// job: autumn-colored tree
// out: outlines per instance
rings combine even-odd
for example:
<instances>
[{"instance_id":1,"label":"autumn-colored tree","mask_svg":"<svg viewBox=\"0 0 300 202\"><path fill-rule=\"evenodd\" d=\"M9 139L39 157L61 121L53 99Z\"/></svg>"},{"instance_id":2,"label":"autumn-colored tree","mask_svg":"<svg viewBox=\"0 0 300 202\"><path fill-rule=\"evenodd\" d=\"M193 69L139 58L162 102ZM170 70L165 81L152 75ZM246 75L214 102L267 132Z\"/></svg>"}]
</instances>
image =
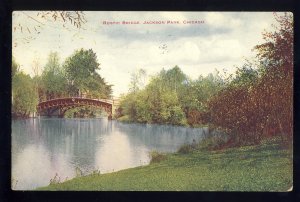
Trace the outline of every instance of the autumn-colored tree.
<instances>
[{"instance_id":1,"label":"autumn-colored tree","mask_svg":"<svg viewBox=\"0 0 300 202\"><path fill-rule=\"evenodd\" d=\"M266 110L267 120L264 127L264 134L269 135L279 133L281 136L290 138L292 137L293 119L293 60L294 56L293 51L294 34L293 29L293 17L292 13L286 13L280 16L275 13L274 15L276 20L279 24L279 27L275 27L275 32L267 32L263 34L266 41L265 43L255 47L259 61L262 63L263 75L260 83L257 84L257 94L262 94L264 99L259 99L260 104L264 105L269 110Z\"/></svg>"},{"instance_id":2,"label":"autumn-colored tree","mask_svg":"<svg viewBox=\"0 0 300 202\"><path fill-rule=\"evenodd\" d=\"M207 121L221 128L229 134L231 142L238 144L244 144L257 143L262 139L275 136L281 137L282 141L290 140L292 136L293 120L293 16L287 13L282 16L274 14L279 26L274 26L275 32L267 32L263 33L265 43L255 46L254 50L257 51L257 58L259 66L257 71L248 66L239 69L235 78L228 86L209 101L209 117Z\"/></svg>"}]
</instances>

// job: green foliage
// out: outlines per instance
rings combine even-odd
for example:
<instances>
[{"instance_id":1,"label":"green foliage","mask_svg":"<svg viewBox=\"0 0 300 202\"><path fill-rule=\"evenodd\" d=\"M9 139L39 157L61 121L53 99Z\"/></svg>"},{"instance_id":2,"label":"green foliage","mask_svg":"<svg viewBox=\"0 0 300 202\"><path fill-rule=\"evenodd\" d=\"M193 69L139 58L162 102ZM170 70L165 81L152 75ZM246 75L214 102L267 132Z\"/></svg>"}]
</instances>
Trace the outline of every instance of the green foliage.
<instances>
[{"instance_id":1,"label":"green foliage","mask_svg":"<svg viewBox=\"0 0 300 202\"><path fill-rule=\"evenodd\" d=\"M66 93L67 82L64 74L64 70L62 68L59 61L59 57L57 52L51 52L49 55L47 64L46 64L43 72L41 77L42 81L42 85L41 87L44 92L46 95L46 99L50 99L52 98L59 97Z\"/></svg>"},{"instance_id":2,"label":"green foliage","mask_svg":"<svg viewBox=\"0 0 300 202\"><path fill-rule=\"evenodd\" d=\"M92 49L87 50L81 49L80 50L76 50L74 54L68 58L66 60L64 64L64 69L68 85L67 89L70 95L75 96L81 95L84 93L87 95L100 98L109 98L112 93L111 85L107 85L103 78L95 71L100 69L96 54L94 53Z\"/></svg>"},{"instance_id":3,"label":"green foliage","mask_svg":"<svg viewBox=\"0 0 300 202\"><path fill-rule=\"evenodd\" d=\"M164 90L157 85L157 86L151 89L147 89L149 94L148 102L149 104L149 112L151 117L151 121L154 123L163 123L177 125L181 125L185 123L185 118L184 113L181 108L178 99L177 95L174 91L168 90Z\"/></svg>"},{"instance_id":4,"label":"green foliage","mask_svg":"<svg viewBox=\"0 0 300 202\"><path fill-rule=\"evenodd\" d=\"M95 73L90 76L91 77L87 77L84 83L84 89L83 91L87 93L90 96L94 98L100 98L104 99L109 98L112 93L112 89L111 86L113 85L108 85L102 77L96 72Z\"/></svg>"},{"instance_id":5,"label":"green foliage","mask_svg":"<svg viewBox=\"0 0 300 202\"><path fill-rule=\"evenodd\" d=\"M86 117L93 118L100 117L104 115L105 113L102 109L91 106L82 106L74 108L73 108L66 111L64 115L64 117L69 118L88 118Z\"/></svg>"},{"instance_id":6,"label":"green foliage","mask_svg":"<svg viewBox=\"0 0 300 202\"><path fill-rule=\"evenodd\" d=\"M120 117L116 120L123 122L127 122L128 123L132 122L132 121L129 117L128 115L125 115Z\"/></svg>"},{"instance_id":7,"label":"green foliage","mask_svg":"<svg viewBox=\"0 0 300 202\"><path fill-rule=\"evenodd\" d=\"M14 56L12 59L12 72L11 70L12 76L11 74L12 78L13 78L18 71L19 73L19 64L17 64L17 61L16 63Z\"/></svg>"},{"instance_id":8,"label":"green foliage","mask_svg":"<svg viewBox=\"0 0 300 202\"><path fill-rule=\"evenodd\" d=\"M35 112L38 101L38 95L36 90L35 89L34 83L31 77L21 72L15 67L19 66L14 62L13 61L12 67L14 70L12 80L12 112L13 116L29 117L27 116L29 116L31 112Z\"/></svg>"},{"instance_id":9,"label":"green foliage","mask_svg":"<svg viewBox=\"0 0 300 202\"><path fill-rule=\"evenodd\" d=\"M203 114L207 112L208 108L208 101L222 89L224 88L224 81L221 77L218 72L213 73L215 74L210 73L206 77L200 76L197 80L189 82L189 85L186 85L179 95L180 97L181 104L184 109L187 119L188 123L191 125L204 124L205 122Z\"/></svg>"},{"instance_id":10,"label":"green foliage","mask_svg":"<svg viewBox=\"0 0 300 202\"><path fill-rule=\"evenodd\" d=\"M249 65L252 65L250 64L243 64L245 65L241 68L238 68L236 72L236 75L232 82L229 84L233 86L251 85L256 84L254 83L258 81L259 72Z\"/></svg>"},{"instance_id":11,"label":"green foliage","mask_svg":"<svg viewBox=\"0 0 300 202\"><path fill-rule=\"evenodd\" d=\"M178 66L166 71L163 69L162 71L151 79L149 83L144 89L136 88L124 97L121 100L121 107L123 115L127 115L133 121L144 123L160 123L176 125L199 124L200 116L193 116L193 113L206 110L206 104L207 100L218 92L222 88L223 82L222 78L218 74L211 74L206 77L201 77L197 80L193 81L184 74ZM136 81L131 83L138 83L136 78Z\"/></svg>"},{"instance_id":12,"label":"green foliage","mask_svg":"<svg viewBox=\"0 0 300 202\"><path fill-rule=\"evenodd\" d=\"M122 113L121 116L125 116L128 117L129 120L133 120L131 119L135 118L136 114L135 103L136 105L136 94L132 93L130 93L125 96L121 98L120 104L122 111L121 109Z\"/></svg>"},{"instance_id":13,"label":"green foliage","mask_svg":"<svg viewBox=\"0 0 300 202\"><path fill-rule=\"evenodd\" d=\"M62 66L60 62L58 53L54 52L50 53L46 64L40 77L38 74L32 78L29 76L19 71L19 66L13 58L12 63L12 112L14 116L23 116L28 117L31 112L35 112L38 102L56 98L74 96L82 96L94 98L110 98L112 93L112 85L108 85L102 77L95 71L99 69L99 65L97 61L96 54L91 50L83 50L83 49L75 51L74 55L68 58ZM74 111L71 110L66 116L69 117L73 117L75 112L81 117L85 117L87 113L92 117L96 116L88 109L74 109Z\"/></svg>"},{"instance_id":14,"label":"green foliage","mask_svg":"<svg viewBox=\"0 0 300 202\"><path fill-rule=\"evenodd\" d=\"M97 57L93 50L91 49L87 50L81 49L80 50L76 50L74 54L65 60L65 68L67 76L68 79L77 83L79 87L81 85L84 80L84 78L88 77L94 73L98 69L100 64L97 61Z\"/></svg>"},{"instance_id":15,"label":"green foliage","mask_svg":"<svg viewBox=\"0 0 300 202\"><path fill-rule=\"evenodd\" d=\"M74 54L68 58L66 60L64 66L66 74L67 79L69 84L75 86L81 91L83 91L86 86L86 79L91 77L99 68L99 64L97 61L97 57L95 53L91 49L87 50L81 49L80 50L76 50ZM76 93L78 92L74 92L72 93Z\"/></svg>"},{"instance_id":16,"label":"green foliage","mask_svg":"<svg viewBox=\"0 0 300 202\"><path fill-rule=\"evenodd\" d=\"M180 105L176 91L179 89L179 81L177 84L173 84L174 79L179 79L183 80L184 75L177 66L172 69L167 71L163 70L157 76L153 77L149 84L143 89L135 88L135 90L125 96L121 101L122 114L128 115L130 120L142 123L163 123L177 125L186 125L186 120L185 115Z\"/></svg>"},{"instance_id":17,"label":"green foliage","mask_svg":"<svg viewBox=\"0 0 300 202\"><path fill-rule=\"evenodd\" d=\"M167 71L164 70L164 69L160 72L159 77L161 78L163 86L161 87L177 92L186 81L187 83L187 77L178 66L175 66L175 67Z\"/></svg>"}]
</instances>

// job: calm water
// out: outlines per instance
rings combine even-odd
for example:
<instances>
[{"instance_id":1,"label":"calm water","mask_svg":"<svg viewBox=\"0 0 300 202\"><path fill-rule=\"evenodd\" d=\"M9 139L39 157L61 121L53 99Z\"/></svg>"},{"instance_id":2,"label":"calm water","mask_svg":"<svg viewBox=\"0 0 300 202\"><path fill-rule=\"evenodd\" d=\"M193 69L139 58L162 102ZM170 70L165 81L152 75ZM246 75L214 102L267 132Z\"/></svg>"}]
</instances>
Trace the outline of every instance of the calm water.
<instances>
[{"instance_id":1,"label":"calm water","mask_svg":"<svg viewBox=\"0 0 300 202\"><path fill-rule=\"evenodd\" d=\"M80 169L84 175L90 173L94 170L100 170L101 173L106 173L147 164L149 163L149 152L154 150L164 152L175 152L183 143L192 143L193 139L200 140L205 129L197 129L162 125L140 124L126 124L115 121L108 121L107 118L99 119L70 119L48 118L35 118L37 119L16 120L12 120L12 188L16 190L33 189L40 186L46 186L55 175L59 176L62 181L73 178L76 174L76 170Z\"/></svg>"}]
</instances>

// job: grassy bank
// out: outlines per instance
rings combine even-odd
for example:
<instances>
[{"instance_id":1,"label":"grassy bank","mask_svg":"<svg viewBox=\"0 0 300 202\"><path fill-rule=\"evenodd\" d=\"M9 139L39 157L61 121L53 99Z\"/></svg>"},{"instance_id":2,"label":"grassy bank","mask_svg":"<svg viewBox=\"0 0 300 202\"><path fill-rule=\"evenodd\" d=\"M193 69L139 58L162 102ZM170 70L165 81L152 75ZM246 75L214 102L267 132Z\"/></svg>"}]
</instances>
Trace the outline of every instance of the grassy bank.
<instances>
[{"instance_id":1,"label":"grassy bank","mask_svg":"<svg viewBox=\"0 0 300 202\"><path fill-rule=\"evenodd\" d=\"M107 174L94 174L77 178L61 183L40 188L37 190L136 190L140 191L157 190L162 190L179 191L183 190L196 191L285 191L292 186L292 155L290 150L283 149L277 144L266 144L257 146L251 146L229 149L222 151L194 151L187 154L182 154L178 153L165 155L162 161L145 166L123 170L118 172Z\"/></svg>"}]
</instances>

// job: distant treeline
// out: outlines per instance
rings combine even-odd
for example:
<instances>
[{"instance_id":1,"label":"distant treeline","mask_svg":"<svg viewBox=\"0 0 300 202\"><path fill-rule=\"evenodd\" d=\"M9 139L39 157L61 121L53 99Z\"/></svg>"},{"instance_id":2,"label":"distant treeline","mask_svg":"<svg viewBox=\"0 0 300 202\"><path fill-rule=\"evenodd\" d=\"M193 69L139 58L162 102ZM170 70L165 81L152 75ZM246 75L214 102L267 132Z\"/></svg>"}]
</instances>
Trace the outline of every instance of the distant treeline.
<instances>
[{"instance_id":1,"label":"distant treeline","mask_svg":"<svg viewBox=\"0 0 300 202\"><path fill-rule=\"evenodd\" d=\"M279 25L274 32L265 32L263 35L265 42L254 47L254 51L256 51L256 58L251 61L247 60L244 65L238 68L235 75L224 78L217 73L213 74L193 80L189 79L181 70L178 65L167 71L163 69L160 73L154 76L147 86L139 85L143 77L143 70L136 74L132 75L131 88L129 93L122 98L121 105L119 112L120 120L130 121L144 123L151 123L181 125L188 125L208 124L225 132L229 138L227 144L242 144L257 143L266 138L273 137L279 137L284 141L291 140L293 131L293 20L293 16L289 14L281 16L274 16Z\"/></svg>"},{"instance_id":2,"label":"distant treeline","mask_svg":"<svg viewBox=\"0 0 300 202\"><path fill-rule=\"evenodd\" d=\"M33 78L21 71L20 72L19 66L13 57L12 66L12 117L28 117L31 113L35 112L38 102L60 97L79 96L89 96L95 98L110 98L112 93L111 85L108 85L105 81L96 71L100 69L96 54L91 49L89 50L80 49L76 51L61 64L60 62L58 53L52 51L49 55L47 63L43 68L35 61L33 67L34 74Z\"/></svg>"}]
</instances>

